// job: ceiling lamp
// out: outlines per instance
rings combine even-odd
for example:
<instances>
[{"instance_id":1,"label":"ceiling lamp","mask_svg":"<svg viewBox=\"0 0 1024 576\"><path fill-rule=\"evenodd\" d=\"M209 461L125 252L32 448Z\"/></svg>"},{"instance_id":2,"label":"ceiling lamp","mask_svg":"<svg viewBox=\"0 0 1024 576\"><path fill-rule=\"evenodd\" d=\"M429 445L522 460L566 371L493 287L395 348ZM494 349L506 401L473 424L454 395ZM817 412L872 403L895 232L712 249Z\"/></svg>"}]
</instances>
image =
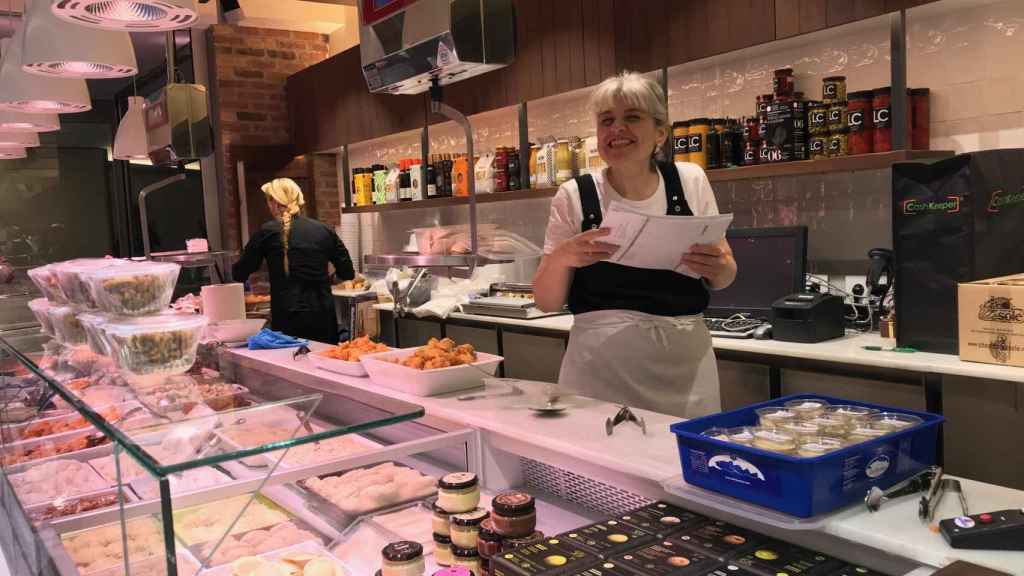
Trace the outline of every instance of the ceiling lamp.
<instances>
[{"instance_id":1,"label":"ceiling lamp","mask_svg":"<svg viewBox=\"0 0 1024 576\"><path fill-rule=\"evenodd\" d=\"M22 148L0 148L0 160L22 159L27 157L27 153L26 149Z\"/></svg>"},{"instance_id":2,"label":"ceiling lamp","mask_svg":"<svg viewBox=\"0 0 1024 576\"><path fill-rule=\"evenodd\" d=\"M18 29L13 38L0 39L0 52L2 59L0 66L0 110L10 110L34 114L51 114L84 112L91 109L91 102L85 80L47 77L26 73L21 66L21 49L23 29Z\"/></svg>"},{"instance_id":3,"label":"ceiling lamp","mask_svg":"<svg viewBox=\"0 0 1024 576\"><path fill-rule=\"evenodd\" d=\"M133 96L128 98L128 109L120 123L115 138L113 150L113 157L118 160L148 160L148 141L145 123L144 112L145 101L143 97Z\"/></svg>"},{"instance_id":4,"label":"ceiling lamp","mask_svg":"<svg viewBox=\"0 0 1024 576\"><path fill-rule=\"evenodd\" d=\"M0 110L0 132L52 132L60 129L59 117L55 114L28 114L4 110Z\"/></svg>"},{"instance_id":5,"label":"ceiling lamp","mask_svg":"<svg viewBox=\"0 0 1024 576\"><path fill-rule=\"evenodd\" d=\"M60 0L53 3L51 8L54 14L63 20L90 27L112 30L137 31L166 31L187 28L198 20L198 10L195 0Z\"/></svg>"},{"instance_id":6,"label":"ceiling lamp","mask_svg":"<svg viewBox=\"0 0 1024 576\"><path fill-rule=\"evenodd\" d=\"M26 11L22 65L24 70L31 73L72 78L98 79L127 77L138 73L138 68L130 36L127 32L102 32L78 26L57 18L50 9L51 0L31 0Z\"/></svg>"},{"instance_id":7,"label":"ceiling lamp","mask_svg":"<svg viewBox=\"0 0 1024 576\"><path fill-rule=\"evenodd\" d=\"M40 144L38 134L30 132L0 132L0 148L17 148L38 147Z\"/></svg>"}]
</instances>

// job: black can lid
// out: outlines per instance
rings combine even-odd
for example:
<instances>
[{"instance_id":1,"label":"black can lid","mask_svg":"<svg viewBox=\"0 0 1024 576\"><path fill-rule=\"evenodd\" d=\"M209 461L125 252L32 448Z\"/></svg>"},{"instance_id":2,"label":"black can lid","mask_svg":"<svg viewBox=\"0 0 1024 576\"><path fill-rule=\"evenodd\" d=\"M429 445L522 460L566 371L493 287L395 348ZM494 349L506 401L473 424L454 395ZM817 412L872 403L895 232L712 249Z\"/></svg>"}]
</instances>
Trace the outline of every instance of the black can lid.
<instances>
[{"instance_id":1,"label":"black can lid","mask_svg":"<svg viewBox=\"0 0 1024 576\"><path fill-rule=\"evenodd\" d=\"M461 490L474 487L478 485L478 478L476 474L471 472L460 472L444 475L438 482L438 488L445 490Z\"/></svg>"},{"instance_id":2,"label":"black can lid","mask_svg":"<svg viewBox=\"0 0 1024 576\"><path fill-rule=\"evenodd\" d=\"M848 100L857 100L870 99L873 97L874 91L870 90L862 90L860 91L849 92L847 96Z\"/></svg>"},{"instance_id":3,"label":"black can lid","mask_svg":"<svg viewBox=\"0 0 1024 576\"><path fill-rule=\"evenodd\" d=\"M827 77L823 78L823 82L838 82L845 81L847 77L843 76L829 76L831 77Z\"/></svg>"},{"instance_id":4,"label":"black can lid","mask_svg":"<svg viewBox=\"0 0 1024 576\"><path fill-rule=\"evenodd\" d=\"M930 94L930 88L914 88L910 90L911 95L916 96L924 96Z\"/></svg>"},{"instance_id":5,"label":"black can lid","mask_svg":"<svg viewBox=\"0 0 1024 576\"><path fill-rule=\"evenodd\" d=\"M478 538L490 542L500 542L504 537L495 529L492 519L488 518L481 523Z\"/></svg>"},{"instance_id":6,"label":"black can lid","mask_svg":"<svg viewBox=\"0 0 1024 576\"><path fill-rule=\"evenodd\" d=\"M673 129L674 128L681 127L688 127L690 123L689 121L677 121L672 124Z\"/></svg>"},{"instance_id":7,"label":"black can lid","mask_svg":"<svg viewBox=\"0 0 1024 576\"><path fill-rule=\"evenodd\" d=\"M451 546L451 540L450 536L442 534L434 533L433 536L435 543L442 545L446 545Z\"/></svg>"},{"instance_id":8,"label":"black can lid","mask_svg":"<svg viewBox=\"0 0 1024 576\"><path fill-rule=\"evenodd\" d=\"M452 552L453 556L461 558L474 558L479 557L479 552L477 548L461 548L456 546L452 546Z\"/></svg>"},{"instance_id":9,"label":"black can lid","mask_svg":"<svg viewBox=\"0 0 1024 576\"><path fill-rule=\"evenodd\" d=\"M892 89L891 91L891 87L884 87L882 88L878 88L873 90L873 94L876 95L891 95Z\"/></svg>"},{"instance_id":10,"label":"black can lid","mask_svg":"<svg viewBox=\"0 0 1024 576\"><path fill-rule=\"evenodd\" d=\"M450 520L451 524L457 526L476 526L480 525L482 521L490 516L489 512L481 508L478 508L474 510L466 513L451 515Z\"/></svg>"},{"instance_id":11,"label":"black can lid","mask_svg":"<svg viewBox=\"0 0 1024 576\"><path fill-rule=\"evenodd\" d=\"M532 496L525 492L519 491L506 491L495 496L492 501L492 505L495 513L504 516L523 516L535 511L535 500Z\"/></svg>"},{"instance_id":12,"label":"black can lid","mask_svg":"<svg viewBox=\"0 0 1024 576\"><path fill-rule=\"evenodd\" d=\"M382 555L385 560L392 562L404 562L416 559L423 556L423 548L421 544L417 542L407 541L401 541L388 544L383 548Z\"/></svg>"}]
</instances>

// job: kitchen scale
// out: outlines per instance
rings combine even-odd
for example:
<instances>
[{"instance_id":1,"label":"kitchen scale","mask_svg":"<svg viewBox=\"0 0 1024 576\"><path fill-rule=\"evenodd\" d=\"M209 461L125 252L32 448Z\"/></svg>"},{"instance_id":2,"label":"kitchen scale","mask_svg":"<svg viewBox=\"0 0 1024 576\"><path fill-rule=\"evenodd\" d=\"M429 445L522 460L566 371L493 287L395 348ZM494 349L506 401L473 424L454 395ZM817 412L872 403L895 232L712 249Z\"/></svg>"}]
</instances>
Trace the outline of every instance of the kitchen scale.
<instances>
[{"instance_id":1,"label":"kitchen scale","mask_svg":"<svg viewBox=\"0 0 1024 576\"><path fill-rule=\"evenodd\" d=\"M490 286L487 296L476 298L462 306L462 313L521 319L533 319L568 314L568 309L557 312L544 312L538 309L533 296L531 284L509 283L495 283Z\"/></svg>"}]
</instances>

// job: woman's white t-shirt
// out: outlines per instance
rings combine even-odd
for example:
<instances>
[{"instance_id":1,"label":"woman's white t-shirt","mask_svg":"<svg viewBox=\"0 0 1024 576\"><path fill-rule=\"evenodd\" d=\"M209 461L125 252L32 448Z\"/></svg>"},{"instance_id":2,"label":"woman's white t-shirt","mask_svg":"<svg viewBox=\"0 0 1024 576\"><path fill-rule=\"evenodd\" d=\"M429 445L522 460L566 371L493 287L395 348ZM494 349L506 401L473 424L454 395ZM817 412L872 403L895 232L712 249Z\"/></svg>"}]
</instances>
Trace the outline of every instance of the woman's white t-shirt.
<instances>
[{"instance_id":1,"label":"woman's white t-shirt","mask_svg":"<svg viewBox=\"0 0 1024 576\"><path fill-rule=\"evenodd\" d=\"M562 184L552 200L548 225L545 238L544 253L549 255L561 243L582 232L583 215L579 191L576 181L572 179ZM684 192L686 201L695 216L713 216L719 213L713 190L703 169L692 163L675 163ZM646 214L657 215L666 215L668 207L664 179L659 171L659 181L657 189L652 196L644 200L636 201L623 198L607 180L606 167L592 174L603 214L607 211L612 201L622 202L632 208Z\"/></svg>"}]
</instances>

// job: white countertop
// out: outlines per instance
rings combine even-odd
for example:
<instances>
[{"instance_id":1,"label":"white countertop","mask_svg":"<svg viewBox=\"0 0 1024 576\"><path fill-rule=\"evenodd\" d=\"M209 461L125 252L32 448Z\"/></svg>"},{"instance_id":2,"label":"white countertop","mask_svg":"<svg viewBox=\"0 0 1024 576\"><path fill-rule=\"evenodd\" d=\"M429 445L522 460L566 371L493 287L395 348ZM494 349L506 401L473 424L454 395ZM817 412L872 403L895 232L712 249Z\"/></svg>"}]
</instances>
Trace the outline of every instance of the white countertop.
<instances>
[{"instance_id":1,"label":"white countertop","mask_svg":"<svg viewBox=\"0 0 1024 576\"><path fill-rule=\"evenodd\" d=\"M478 429L488 437L497 435L588 462L615 472L647 479L663 485L678 477L680 472L675 438L668 429L678 418L646 411L636 411L647 421L648 435L644 437L636 426L621 424L610 439L604 434L604 420L617 411L617 406L586 398L570 398L566 400L572 407L565 415L553 418L537 416L526 407L544 396L544 384L524 383L524 396L462 401L456 399L457 394L438 397L417 397L376 386L370 379L340 375L315 368L308 361L292 359L293 349L262 351L232 349L232 353L257 362L264 362L298 373L315 372L317 376L346 387L367 391L423 406L427 414ZM816 530L936 567L941 567L959 559L1024 576L1024 552L1000 552L957 550L950 548L940 535L932 532L917 520L917 497L906 497L885 504L880 512L871 515L861 506L853 506L830 517ZM1024 507L1024 492L964 479L963 484L972 513ZM956 496L949 493L943 501L939 516L956 515ZM312 349L323 349L326 345L313 343ZM504 386L491 392L505 391ZM767 346L772 342L756 342Z\"/></svg>"},{"instance_id":2,"label":"white countertop","mask_svg":"<svg viewBox=\"0 0 1024 576\"><path fill-rule=\"evenodd\" d=\"M957 356L924 352L906 353L867 351L863 346L879 346L890 349L893 344L885 343L877 333L865 334L853 334L837 339L815 344L805 344L768 340L713 338L713 345L715 349L771 356L786 357L855 365L869 365L874 367L1014 382L1024 382L1024 368L961 361ZM499 325L514 325L568 333L573 323L573 315L567 315L527 320L458 313L451 313L450 318L460 320L468 320ZM377 304L376 309L391 311L392 304ZM424 320L436 320L436 318L424 318Z\"/></svg>"}]
</instances>

